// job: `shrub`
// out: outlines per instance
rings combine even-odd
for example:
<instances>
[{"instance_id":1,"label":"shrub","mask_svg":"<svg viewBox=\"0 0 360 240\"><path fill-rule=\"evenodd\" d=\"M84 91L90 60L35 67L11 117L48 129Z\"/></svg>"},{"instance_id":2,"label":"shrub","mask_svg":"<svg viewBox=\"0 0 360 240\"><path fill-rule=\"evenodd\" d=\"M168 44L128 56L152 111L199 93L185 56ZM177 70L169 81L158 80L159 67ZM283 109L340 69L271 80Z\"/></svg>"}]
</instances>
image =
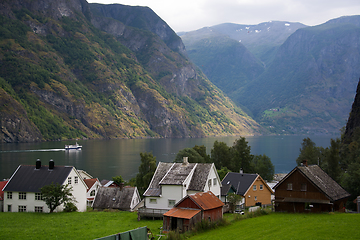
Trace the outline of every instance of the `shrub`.
<instances>
[{"instance_id":1,"label":"shrub","mask_svg":"<svg viewBox=\"0 0 360 240\"><path fill-rule=\"evenodd\" d=\"M76 206L73 202L67 202L65 205L64 210L62 211L67 212L76 212L78 210Z\"/></svg>"}]
</instances>

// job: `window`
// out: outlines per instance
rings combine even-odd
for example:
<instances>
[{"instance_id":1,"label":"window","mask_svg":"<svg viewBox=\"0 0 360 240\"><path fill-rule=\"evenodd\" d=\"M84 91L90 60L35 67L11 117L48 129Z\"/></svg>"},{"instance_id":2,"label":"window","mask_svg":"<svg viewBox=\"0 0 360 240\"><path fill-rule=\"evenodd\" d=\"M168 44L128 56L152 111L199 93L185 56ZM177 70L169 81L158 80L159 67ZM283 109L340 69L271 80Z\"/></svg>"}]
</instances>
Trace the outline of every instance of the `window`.
<instances>
[{"instance_id":1,"label":"window","mask_svg":"<svg viewBox=\"0 0 360 240\"><path fill-rule=\"evenodd\" d=\"M287 190L292 190L292 183L288 183L287 186Z\"/></svg>"},{"instance_id":2,"label":"window","mask_svg":"<svg viewBox=\"0 0 360 240\"><path fill-rule=\"evenodd\" d=\"M301 186L301 191L307 191L307 184L306 183L302 183Z\"/></svg>"},{"instance_id":3,"label":"window","mask_svg":"<svg viewBox=\"0 0 360 240\"><path fill-rule=\"evenodd\" d=\"M8 211L8 212L12 212L12 205L7 205Z\"/></svg>"},{"instance_id":4,"label":"window","mask_svg":"<svg viewBox=\"0 0 360 240\"><path fill-rule=\"evenodd\" d=\"M42 194L40 193L35 193L35 200L44 200L42 198Z\"/></svg>"},{"instance_id":5,"label":"window","mask_svg":"<svg viewBox=\"0 0 360 240\"><path fill-rule=\"evenodd\" d=\"M19 205L18 208L18 212L26 212L26 206Z\"/></svg>"},{"instance_id":6,"label":"window","mask_svg":"<svg viewBox=\"0 0 360 240\"><path fill-rule=\"evenodd\" d=\"M90 196L95 196L95 190L93 190L90 192Z\"/></svg>"},{"instance_id":7,"label":"window","mask_svg":"<svg viewBox=\"0 0 360 240\"><path fill-rule=\"evenodd\" d=\"M41 206L35 206L35 210L34 208L35 212L39 212L42 213L43 211L43 207Z\"/></svg>"},{"instance_id":8,"label":"window","mask_svg":"<svg viewBox=\"0 0 360 240\"><path fill-rule=\"evenodd\" d=\"M209 178L208 183L209 189L211 186L211 178L210 180Z\"/></svg>"},{"instance_id":9,"label":"window","mask_svg":"<svg viewBox=\"0 0 360 240\"><path fill-rule=\"evenodd\" d=\"M71 177L68 177L68 184L71 185Z\"/></svg>"},{"instance_id":10,"label":"window","mask_svg":"<svg viewBox=\"0 0 360 240\"><path fill-rule=\"evenodd\" d=\"M76 175L74 178L74 183L77 184L78 184L78 177Z\"/></svg>"},{"instance_id":11,"label":"window","mask_svg":"<svg viewBox=\"0 0 360 240\"><path fill-rule=\"evenodd\" d=\"M175 200L170 200L169 198L168 203L168 207L173 207L175 204Z\"/></svg>"},{"instance_id":12,"label":"window","mask_svg":"<svg viewBox=\"0 0 360 240\"><path fill-rule=\"evenodd\" d=\"M12 192L7 192L7 199L12 199Z\"/></svg>"},{"instance_id":13,"label":"window","mask_svg":"<svg viewBox=\"0 0 360 240\"><path fill-rule=\"evenodd\" d=\"M213 185L216 186L217 184L217 179L215 177L213 180Z\"/></svg>"},{"instance_id":14,"label":"window","mask_svg":"<svg viewBox=\"0 0 360 240\"><path fill-rule=\"evenodd\" d=\"M19 192L19 200L26 200L26 192Z\"/></svg>"},{"instance_id":15,"label":"window","mask_svg":"<svg viewBox=\"0 0 360 240\"><path fill-rule=\"evenodd\" d=\"M257 189L256 185L253 185L253 191L256 191Z\"/></svg>"},{"instance_id":16,"label":"window","mask_svg":"<svg viewBox=\"0 0 360 240\"><path fill-rule=\"evenodd\" d=\"M256 197L255 195L254 200L257 201L257 196Z\"/></svg>"},{"instance_id":17,"label":"window","mask_svg":"<svg viewBox=\"0 0 360 240\"><path fill-rule=\"evenodd\" d=\"M261 183L260 187L260 190L263 190L263 185Z\"/></svg>"},{"instance_id":18,"label":"window","mask_svg":"<svg viewBox=\"0 0 360 240\"><path fill-rule=\"evenodd\" d=\"M155 199L151 198L149 202L152 204L156 204L157 203L157 199Z\"/></svg>"}]
</instances>

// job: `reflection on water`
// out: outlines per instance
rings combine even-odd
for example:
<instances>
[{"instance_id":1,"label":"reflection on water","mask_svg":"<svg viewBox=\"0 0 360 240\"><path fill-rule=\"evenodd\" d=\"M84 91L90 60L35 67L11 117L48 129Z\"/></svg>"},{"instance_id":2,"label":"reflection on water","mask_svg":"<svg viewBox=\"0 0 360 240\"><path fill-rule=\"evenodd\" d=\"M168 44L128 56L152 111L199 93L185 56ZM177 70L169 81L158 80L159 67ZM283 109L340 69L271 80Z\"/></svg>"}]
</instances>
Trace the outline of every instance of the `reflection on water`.
<instances>
[{"instance_id":1,"label":"reflection on water","mask_svg":"<svg viewBox=\"0 0 360 240\"><path fill-rule=\"evenodd\" d=\"M83 146L81 150L64 150L64 144L73 144L70 142L51 142L35 143L13 144L0 144L0 179L9 178L20 164L35 165L36 159L40 159L43 165L48 165L48 160L53 159L56 165L67 165L74 166L78 169L84 170L95 177L101 179L110 179L114 176L120 175L127 180L136 176L141 161L139 153L144 152L152 152L158 161L167 162L172 162L179 150L197 145L205 145L209 155L215 140L225 142L228 146L232 146L234 142L239 137L212 137L210 138L165 139L130 139L108 140L99 140L77 141ZM295 161L298 156L302 141L306 136L250 136L252 137L245 137L251 147L252 154L265 154L270 157L275 167L275 173L287 173L295 167ZM317 146L328 147L331 139L339 136L310 136Z\"/></svg>"}]
</instances>

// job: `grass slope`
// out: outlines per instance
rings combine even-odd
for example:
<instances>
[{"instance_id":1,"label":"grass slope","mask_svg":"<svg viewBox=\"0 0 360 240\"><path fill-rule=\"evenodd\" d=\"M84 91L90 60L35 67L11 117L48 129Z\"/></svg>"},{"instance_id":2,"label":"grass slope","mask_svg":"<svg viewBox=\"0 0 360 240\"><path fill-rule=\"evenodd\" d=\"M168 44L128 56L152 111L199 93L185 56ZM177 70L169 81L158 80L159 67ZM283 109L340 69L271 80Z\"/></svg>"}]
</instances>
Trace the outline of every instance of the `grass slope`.
<instances>
[{"instance_id":1,"label":"grass slope","mask_svg":"<svg viewBox=\"0 0 360 240\"><path fill-rule=\"evenodd\" d=\"M192 240L209 239L243 239L241 240L252 239L358 239L360 235L360 231L359 227L360 221L360 214L292 214L280 213L273 213L268 215L234 222L230 225L191 237Z\"/></svg>"}]
</instances>

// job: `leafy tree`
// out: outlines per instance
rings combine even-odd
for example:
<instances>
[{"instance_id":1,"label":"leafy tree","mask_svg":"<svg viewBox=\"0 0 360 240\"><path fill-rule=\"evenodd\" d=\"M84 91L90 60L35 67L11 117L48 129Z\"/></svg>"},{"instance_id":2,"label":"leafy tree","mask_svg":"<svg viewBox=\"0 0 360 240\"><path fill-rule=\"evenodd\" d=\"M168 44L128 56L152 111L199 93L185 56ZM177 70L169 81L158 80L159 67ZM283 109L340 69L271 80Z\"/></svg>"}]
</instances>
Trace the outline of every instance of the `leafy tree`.
<instances>
[{"instance_id":1,"label":"leafy tree","mask_svg":"<svg viewBox=\"0 0 360 240\"><path fill-rule=\"evenodd\" d=\"M228 169L232 168L231 167L231 160L230 149L227 145L227 144L223 142L219 142L216 140L213 145L213 147L211 150L211 160L215 165L217 169L223 168L224 167Z\"/></svg>"},{"instance_id":2,"label":"leafy tree","mask_svg":"<svg viewBox=\"0 0 360 240\"><path fill-rule=\"evenodd\" d=\"M228 172L232 172L226 167L222 167L219 171L218 169L217 172L219 176L219 177L221 180L225 177Z\"/></svg>"},{"instance_id":3,"label":"leafy tree","mask_svg":"<svg viewBox=\"0 0 360 240\"><path fill-rule=\"evenodd\" d=\"M120 176L112 177L112 181L115 181L113 182L120 186L123 182L124 184L124 180L123 180L122 176L118 175Z\"/></svg>"},{"instance_id":4,"label":"leafy tree","mask_svg":"<svg viewBox=\"0 0 360 240\"><path fill-rule=\"evenodd\" d=\"M253 161L254 168L254 172L258 173L264 180L271 181L273 178L275 171L274 165L272 163L269 157L264 154L265 155L255 155Z\"/></svg>"},{"instance_id":5,"label":"leafy tree","mask_svg":"<svg viewBox=\"0 0 360 240\"><path fill-rule=\"evenodd\" d=\"M139 172L136 177L136 185L139 191L140 195L142 195L145 191L149 184L155 172L156 168L156 157L154 157L152 153L140 153L141 161L141 163L139 167Z\"/></svg>"},{"instance_id":6,"label":"leafy tree","mask_svg":"<svg viewBox=\"0 0 360 240\"><path fill-rule=\"evenodd\" d=\"M246 173L252 173L253 171L252 161L254 156L251 153L251 148L252 147L248 146L248 143L244 137L240 137L240 139L235 140L234 144L233 145L230 150L232 158L232 162L229 168L231 170L234 172L239 172L241 168Z\"/></svg>"},{"instance_id":7,"label":"leafy tree","mask_svg":"<svg viewBox=\"0 0 360 240\"><path fill-rule=\"evenodd\" d=\"M302 148L300 148L300 152L299 156L296 160L297 165L300 166L303 161L306 160L308 161L308 164L318 164L319 160L320 162L320 158L322 159L321 155L321 151L320 148L316 147L316 144L309 138L304 138L302 144Z\"/></svg>"},{"instance_id":8,"label":"leafy tree","mask_svg":"<svg viewBox=\"0 0 360 240\"><path fill-rule=\"evenodd\" d=\"M204 162L209 163L211 162L210 156L206 153L206 147L203 145L200 146L196 145L192 148L195 150L195 151L199 153L199 155L203 157L204 161Z\"/></svg>"},{"instance_id":9,"label":"leafy tree","mask_svg":"<svg viewBox=\"0 0 360 240\"><path fill-rule=\"evenodd\" d=\"M329 176L333 178L336 182L340 181L341 174L340 163L340 156L339 151L340 153L341 144L340 139L331 139L330 143L330 147L325 150L327 150L325 156L326 161L326 165L324 164L323 168L325 172L327 172Z\"/></svg>"},{"instance_id":10,"label":"leafy tree","mask_svg":"<svg viewBox=\"0 0 360 240\"><path fill-rule=\"evenodd\" d=\"M57 183L56 184L52 183L53 184L47 185L42 187L41 190L42 197L45 202L49 208L51 214L59 205L64 204L73 203L75 201L71 192L73 188L68 186L70 185L61 185Z\"/></svg>"},{"instance_id":11,"label":"leafy tree","mask_svg":"<svg viewBox=\"0 0 360 240\"><path fill-rule=\"evenodd\" d=\"M176 162L180 163L183 161L183 157L188 157L188 162L193 163L205 163L205 159L193 148L187 148L180 150L176 156L174 162Z\"/></svg>"},{"instance_id":12,"label":"leafy tree","mask_svg":"<svg viewBox=\"0 0 360 240\"><path fill-rule=\"evenodd\" d=\"M230 207L230 211L233 212L234 212L237 204L242 198L241 196L235 193L230 193L229 195L228 193L227 200L229 201Z\"/></svg>"}]
</instances>

